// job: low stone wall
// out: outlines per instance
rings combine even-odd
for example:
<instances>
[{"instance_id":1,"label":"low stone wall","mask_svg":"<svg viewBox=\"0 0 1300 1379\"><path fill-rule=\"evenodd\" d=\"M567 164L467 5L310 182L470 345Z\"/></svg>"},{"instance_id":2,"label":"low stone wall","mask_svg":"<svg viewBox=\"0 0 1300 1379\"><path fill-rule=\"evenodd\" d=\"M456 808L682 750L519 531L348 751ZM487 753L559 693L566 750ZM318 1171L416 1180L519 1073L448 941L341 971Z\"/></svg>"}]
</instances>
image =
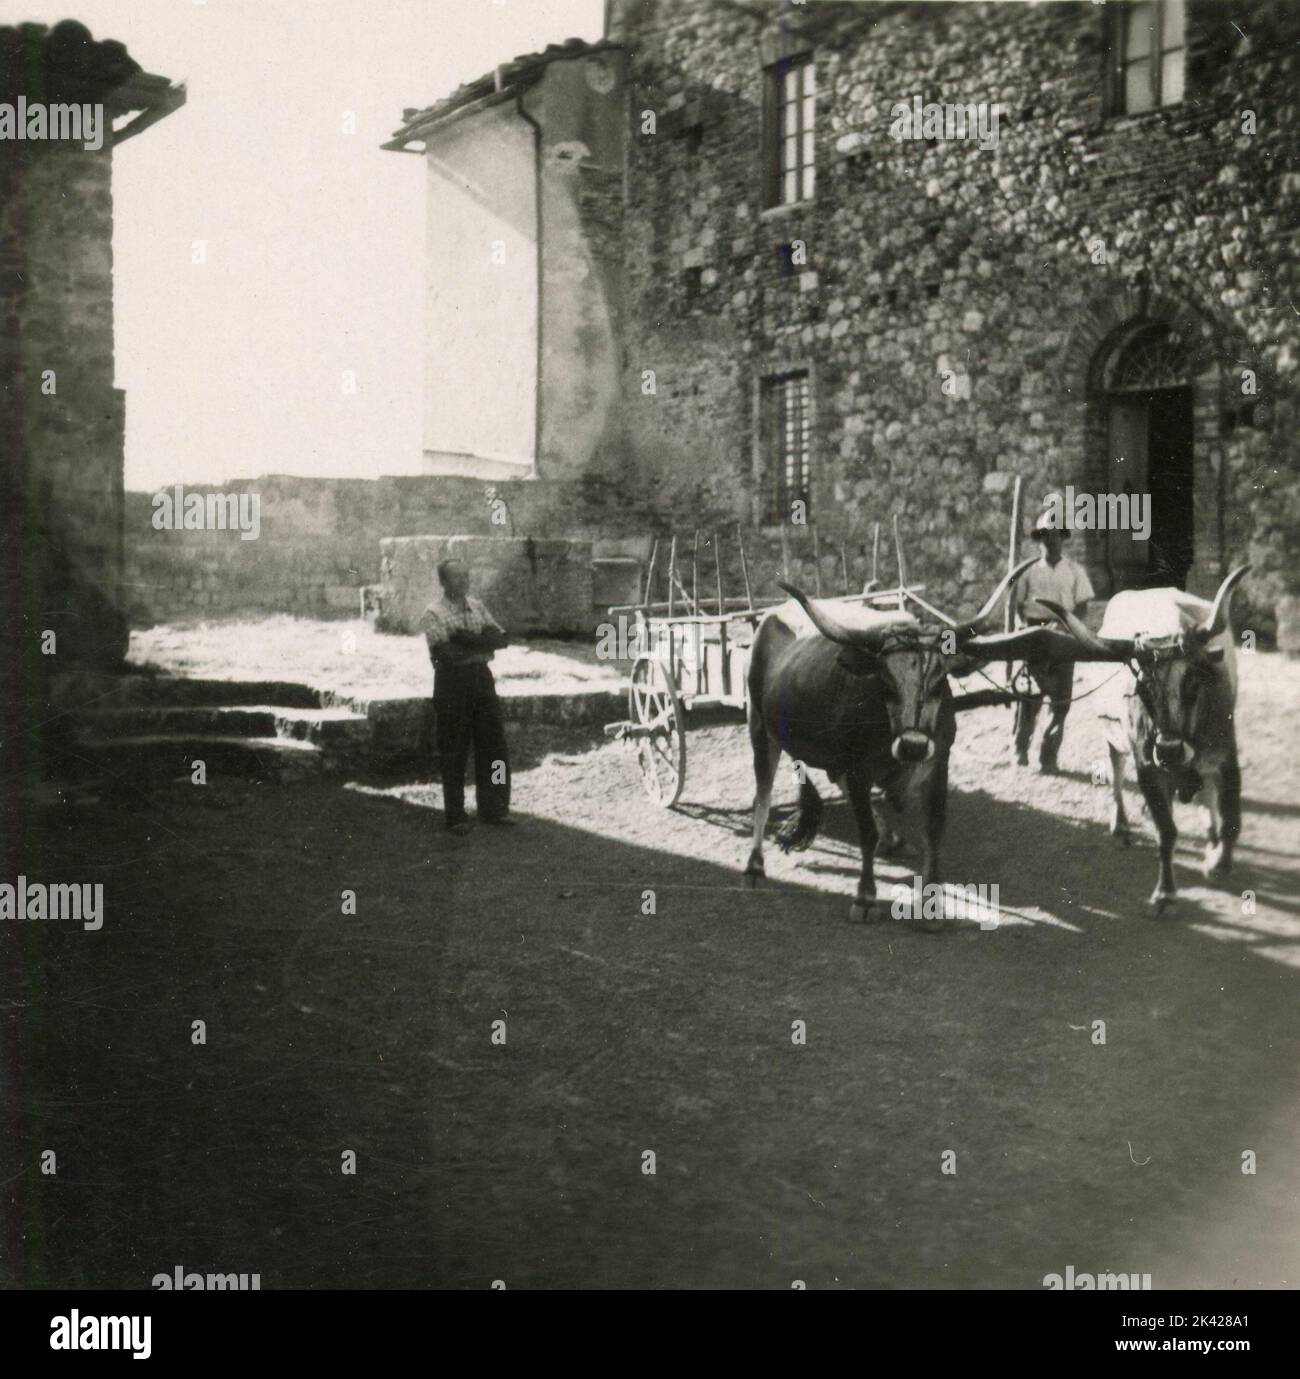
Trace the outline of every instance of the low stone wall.
<instances>
[{"instance_id":1,"label":"low stone wall","mask_svg":"<svg viewBox=\"0 0 1300 1379\"><path fill-rule=\"evenodd\" d=\"M238 530L155 529L152 493L126 493L124 532L126 606L131 625L281 612L316 618L360 617L362 588L380 582L381 540L448 532L496 538L587 539L596 556L625 554L629 540L642 560L655 524L652 513L603 481L507 481L488 486L480 480L447 476L409 476L354 480L266 476L259 479L186 487L185 493L240 495L258 498L258 538L242 541Z\"/></svg>"},{"instance_id":2,"label":"low stone wall","mask_svg":"<svg viewBox=\"0 0 1300 1379\"><path fill-rule=\"evenodd\" d=\"M409 634L418 630L420 616L433 597L437 586L436 565L451 556L464 561L470 570L472 590L512 634L590 635L598 621L593 604L592 542L586 540L489 537L446 535L393 538L381 541L382 565L377 626L380 631Z\"/></svg>"},{"instance_id":3,"label":"low stone wall","mask_svg":"<svg viewBox=\"0 0 1300 1379\"><path fill-rule=\"evenodd\" d=\"M669 536L677 530L677 574L688 590L696 580L707 609L713 609L717 586L712 537L721 539L724 595L736 600L745 593L734 514L712 507L698 492L634 494L631 477L624 483L593 475L581 480L483 481L455 476L418 476L355 480L271 476L216 486L193 486L193 492L258 497L258 538L242 541L238 530L155 530L152 494L127 492L125 510L125 596L132 626L288 612L302 617L347 619L361 616L361 590L381 582L381 542L449 532L494 541L588 541L595 568L589 594L593 610L637 601L653 539L658 538L653 598L666 600ZM783 544L776 529L745 525L749 584L756 599L781 597L776 581L784 574L814 593L820 586L827 595L860 588L871 572L869 527L840 545L823 532L819 547L809 527L789 527ZM1005 557L988 550L981 559L967 552L953 561L937 561L905 523L912 577L927 584L930 597L944 608L974 608L1003 573ZM890 583L896 572L891 539L886 532L881 541L880 579ZM584 633L594 625L575 616L563 618ZM1006 495L990 495L989 504L1009 510ZM413 601L428 599L432 572ZM699 557L694 554L693 531L699 525Z\"/></svg>"}]
</instances>

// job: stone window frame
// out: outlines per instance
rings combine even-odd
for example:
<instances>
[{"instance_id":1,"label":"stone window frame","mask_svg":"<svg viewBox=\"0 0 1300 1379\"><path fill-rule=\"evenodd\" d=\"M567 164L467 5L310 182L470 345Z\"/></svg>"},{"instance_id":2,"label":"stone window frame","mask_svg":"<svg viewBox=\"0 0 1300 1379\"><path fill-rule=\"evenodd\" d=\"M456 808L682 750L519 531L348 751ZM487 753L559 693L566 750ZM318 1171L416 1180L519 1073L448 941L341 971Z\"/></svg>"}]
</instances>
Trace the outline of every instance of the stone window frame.
<instances>
[{"instance_id":1,"label":"stone window frame","mask_svg":"<svg viewBox=\"0 0 1300 1379\"><path fill-rule=\"evenodd\" d=\"M1187 0L1124 0L1120 4L1106 5L1103 12L1105 68L1104 77L1104 114L1109 117L1140 116L1177 107L1187 102L1190 40L1186 10ZM1130 21L1138 11L1149 6L1154 12L1155 22L1151 30L1152 37L1147 52L1130 59L1127 54ZM1149 104L1137 109L1130 109L1126 87L1127 70L1140 64L1146 65L1149 86ZM1181 90L1176 100L1163 99L1168 86L1165 69L1171 56L1177 56ZM1175 3L1183 20L1178 43L1170 46L1165 39L1165 22Z\"/></svg>"},{"instance_id":2,"label":"stone window frame","mask_svg":"<svg viewBox=\"0 0 1300 1379\"><path fill-rule=\"evenodd\" d=\"M813 45L802 35L793 29L782 29L764 36L759 45L762 65L761 198L762 216L775 216L813 204L816 196L816 55ZM802 113L804 99L813 100L813 122L806 131L803 127L801 113L798 134L797 197L789 201L783 199L784 180L781 161L784 132L781 120L781 89L783 76L790 70L799 70L810 65L814 74L814 90L806 98L801 88L797 106ZM812 157L805 166L802 156L804 135L812 135ZM810 195L803 195L805 167L813 175Z\"/></svg>"},{"instance_id":3,"label":"stone window frame","mask_svg":"<svg viewBox=\"0 0 1300 1379\"><path fill-rule=\"evenodd\" d=\"M816 368L812 360L804 358L774 360L758 368L753 378L752 395L752 521L756 528L774 531L789 525L788 514L784 520L778 510L781 494L777 464L784 462L784 450L775 450L767 423L771 385L795 378L803 378L806 383L803 401L803 430L806 437L801 458L804 483L800 494L807 506L806 518L811 526L813 518L816 477L813 462L817 429Z\"/></svg>"}]
</instances>

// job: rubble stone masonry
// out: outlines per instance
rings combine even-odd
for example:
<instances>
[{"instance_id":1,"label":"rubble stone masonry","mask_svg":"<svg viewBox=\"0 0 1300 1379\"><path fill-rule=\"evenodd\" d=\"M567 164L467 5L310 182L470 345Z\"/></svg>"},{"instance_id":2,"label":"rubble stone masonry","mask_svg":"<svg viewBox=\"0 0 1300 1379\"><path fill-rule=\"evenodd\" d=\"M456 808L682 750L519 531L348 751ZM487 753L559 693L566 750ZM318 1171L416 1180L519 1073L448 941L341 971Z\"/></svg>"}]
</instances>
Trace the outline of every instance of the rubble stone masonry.
<instances>
[{"instance_id":1,"label":"rubble stone masonry","mask_svg":"<svg viewBox=\"0 0 1300 1379\"><path fill-rule=\"evenodd\" d=\"M647 0L615 6L615 26L629 53L624 309L626 440L633 468L653 477L667 508L750 512L760 522L768 474L756 398L763 375L806 368L812 396L812 513L824 537L860 549L872 522L899 512L917 574L949 603L973 603L1005 566L1012 474L1022 474L1031 510L1051 487L1105 488L1108 461L1102 388L1108 352L1119 335L1144 321L1171 326L1186 344L1194 389L1195 556L1188 587L1205 594L1242 558L1256 562L1245 600L1267 628L1272 606L1294 609L1300 501L1294 389L1300 335L1295 246L1300 169L1297 163L1300 5L1189 0L1185 100L1136 115L1108 115L1104 102L1108 6L1093 4L734 4L716 0ZM762 123L764 63L806 49L816 61L815 197L789 208L765 208ZM1002 111L996 148L958 140L891 139L892 106L922 102L997 103ZM1081 543L1101 593L1108 573L1096 541ZM782 271L781 245L805 241L808 264ZM1258 376L1255 405L1242 406L1241 370ZM645 369L656 372L656 393L641 389Z\"/></svg>"},{"instance_id":2,"label":"rubble stone masonry","mask_svg":"<svg viewBox=\"0 0 1300 1379\"><path fill-rule=\"evenodd\" d=\"M57 634L60 653L78 659L111 660L125 652L126 626L120 603L124 394L113 385L111 150L86 151L78 144L0 151L0 376L5 415L3 476L6 518L5 582L12 595L22 591L22 605L8 608L7 628L26 628L29 640L48 628Z\"/></svg>"}]
</instances>

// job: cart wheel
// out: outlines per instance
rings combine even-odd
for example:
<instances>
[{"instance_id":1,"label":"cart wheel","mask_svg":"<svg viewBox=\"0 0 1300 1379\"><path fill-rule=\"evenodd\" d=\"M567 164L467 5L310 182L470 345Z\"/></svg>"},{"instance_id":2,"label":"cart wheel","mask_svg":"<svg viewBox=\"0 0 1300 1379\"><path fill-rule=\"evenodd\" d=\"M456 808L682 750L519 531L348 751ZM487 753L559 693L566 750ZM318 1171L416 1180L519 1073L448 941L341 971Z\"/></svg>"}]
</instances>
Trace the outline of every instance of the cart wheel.
<instances>
[{"instance_id":1,"label":"cart wheel","mask_svg":"<svg viewBox=\"0 0 1300 1379\"><path fill-rule=\"evenodd\" d=\"M629 718L639 725L651 728L650 735L633 739L643 785L648 796L664 808L670 808L678 801L684 788L686 773L686 747L682 703L671 674L657 656L641 655L632 668L629 690Z\"/></svg>"}]
</instances>

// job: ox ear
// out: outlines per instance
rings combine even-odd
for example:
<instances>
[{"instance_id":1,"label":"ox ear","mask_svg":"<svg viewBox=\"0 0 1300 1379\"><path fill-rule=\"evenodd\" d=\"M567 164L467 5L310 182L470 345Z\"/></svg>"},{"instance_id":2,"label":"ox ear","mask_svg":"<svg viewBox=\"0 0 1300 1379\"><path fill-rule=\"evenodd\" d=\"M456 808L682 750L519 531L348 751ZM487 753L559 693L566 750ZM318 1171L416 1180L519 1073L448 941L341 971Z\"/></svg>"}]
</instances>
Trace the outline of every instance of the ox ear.
<instances>
[{"instance_id":1,"label":"ox ear","mask_svg":"<svg viewBox=\"0 0 1300 1379\"><path fill-rule=\"evenodd\" d=\"M1206 660L1217 663L1223 661L1225 654L1225 649L1222 645L1217 647L1210 647L1205 650L1203 654Z\"/></svg>"},{"instance_id":2,"label":"ox ear","mask_svg":"<svg viewBox=\"0 0 1300 1379\"><path fill-rule=\"evenodd\" d=\"M837 664L849 674L858 677L864 677L879 673L879 661L875 655L860 647L854 646L842 646L837 659Z\"/></svg>"}]
</instances>

